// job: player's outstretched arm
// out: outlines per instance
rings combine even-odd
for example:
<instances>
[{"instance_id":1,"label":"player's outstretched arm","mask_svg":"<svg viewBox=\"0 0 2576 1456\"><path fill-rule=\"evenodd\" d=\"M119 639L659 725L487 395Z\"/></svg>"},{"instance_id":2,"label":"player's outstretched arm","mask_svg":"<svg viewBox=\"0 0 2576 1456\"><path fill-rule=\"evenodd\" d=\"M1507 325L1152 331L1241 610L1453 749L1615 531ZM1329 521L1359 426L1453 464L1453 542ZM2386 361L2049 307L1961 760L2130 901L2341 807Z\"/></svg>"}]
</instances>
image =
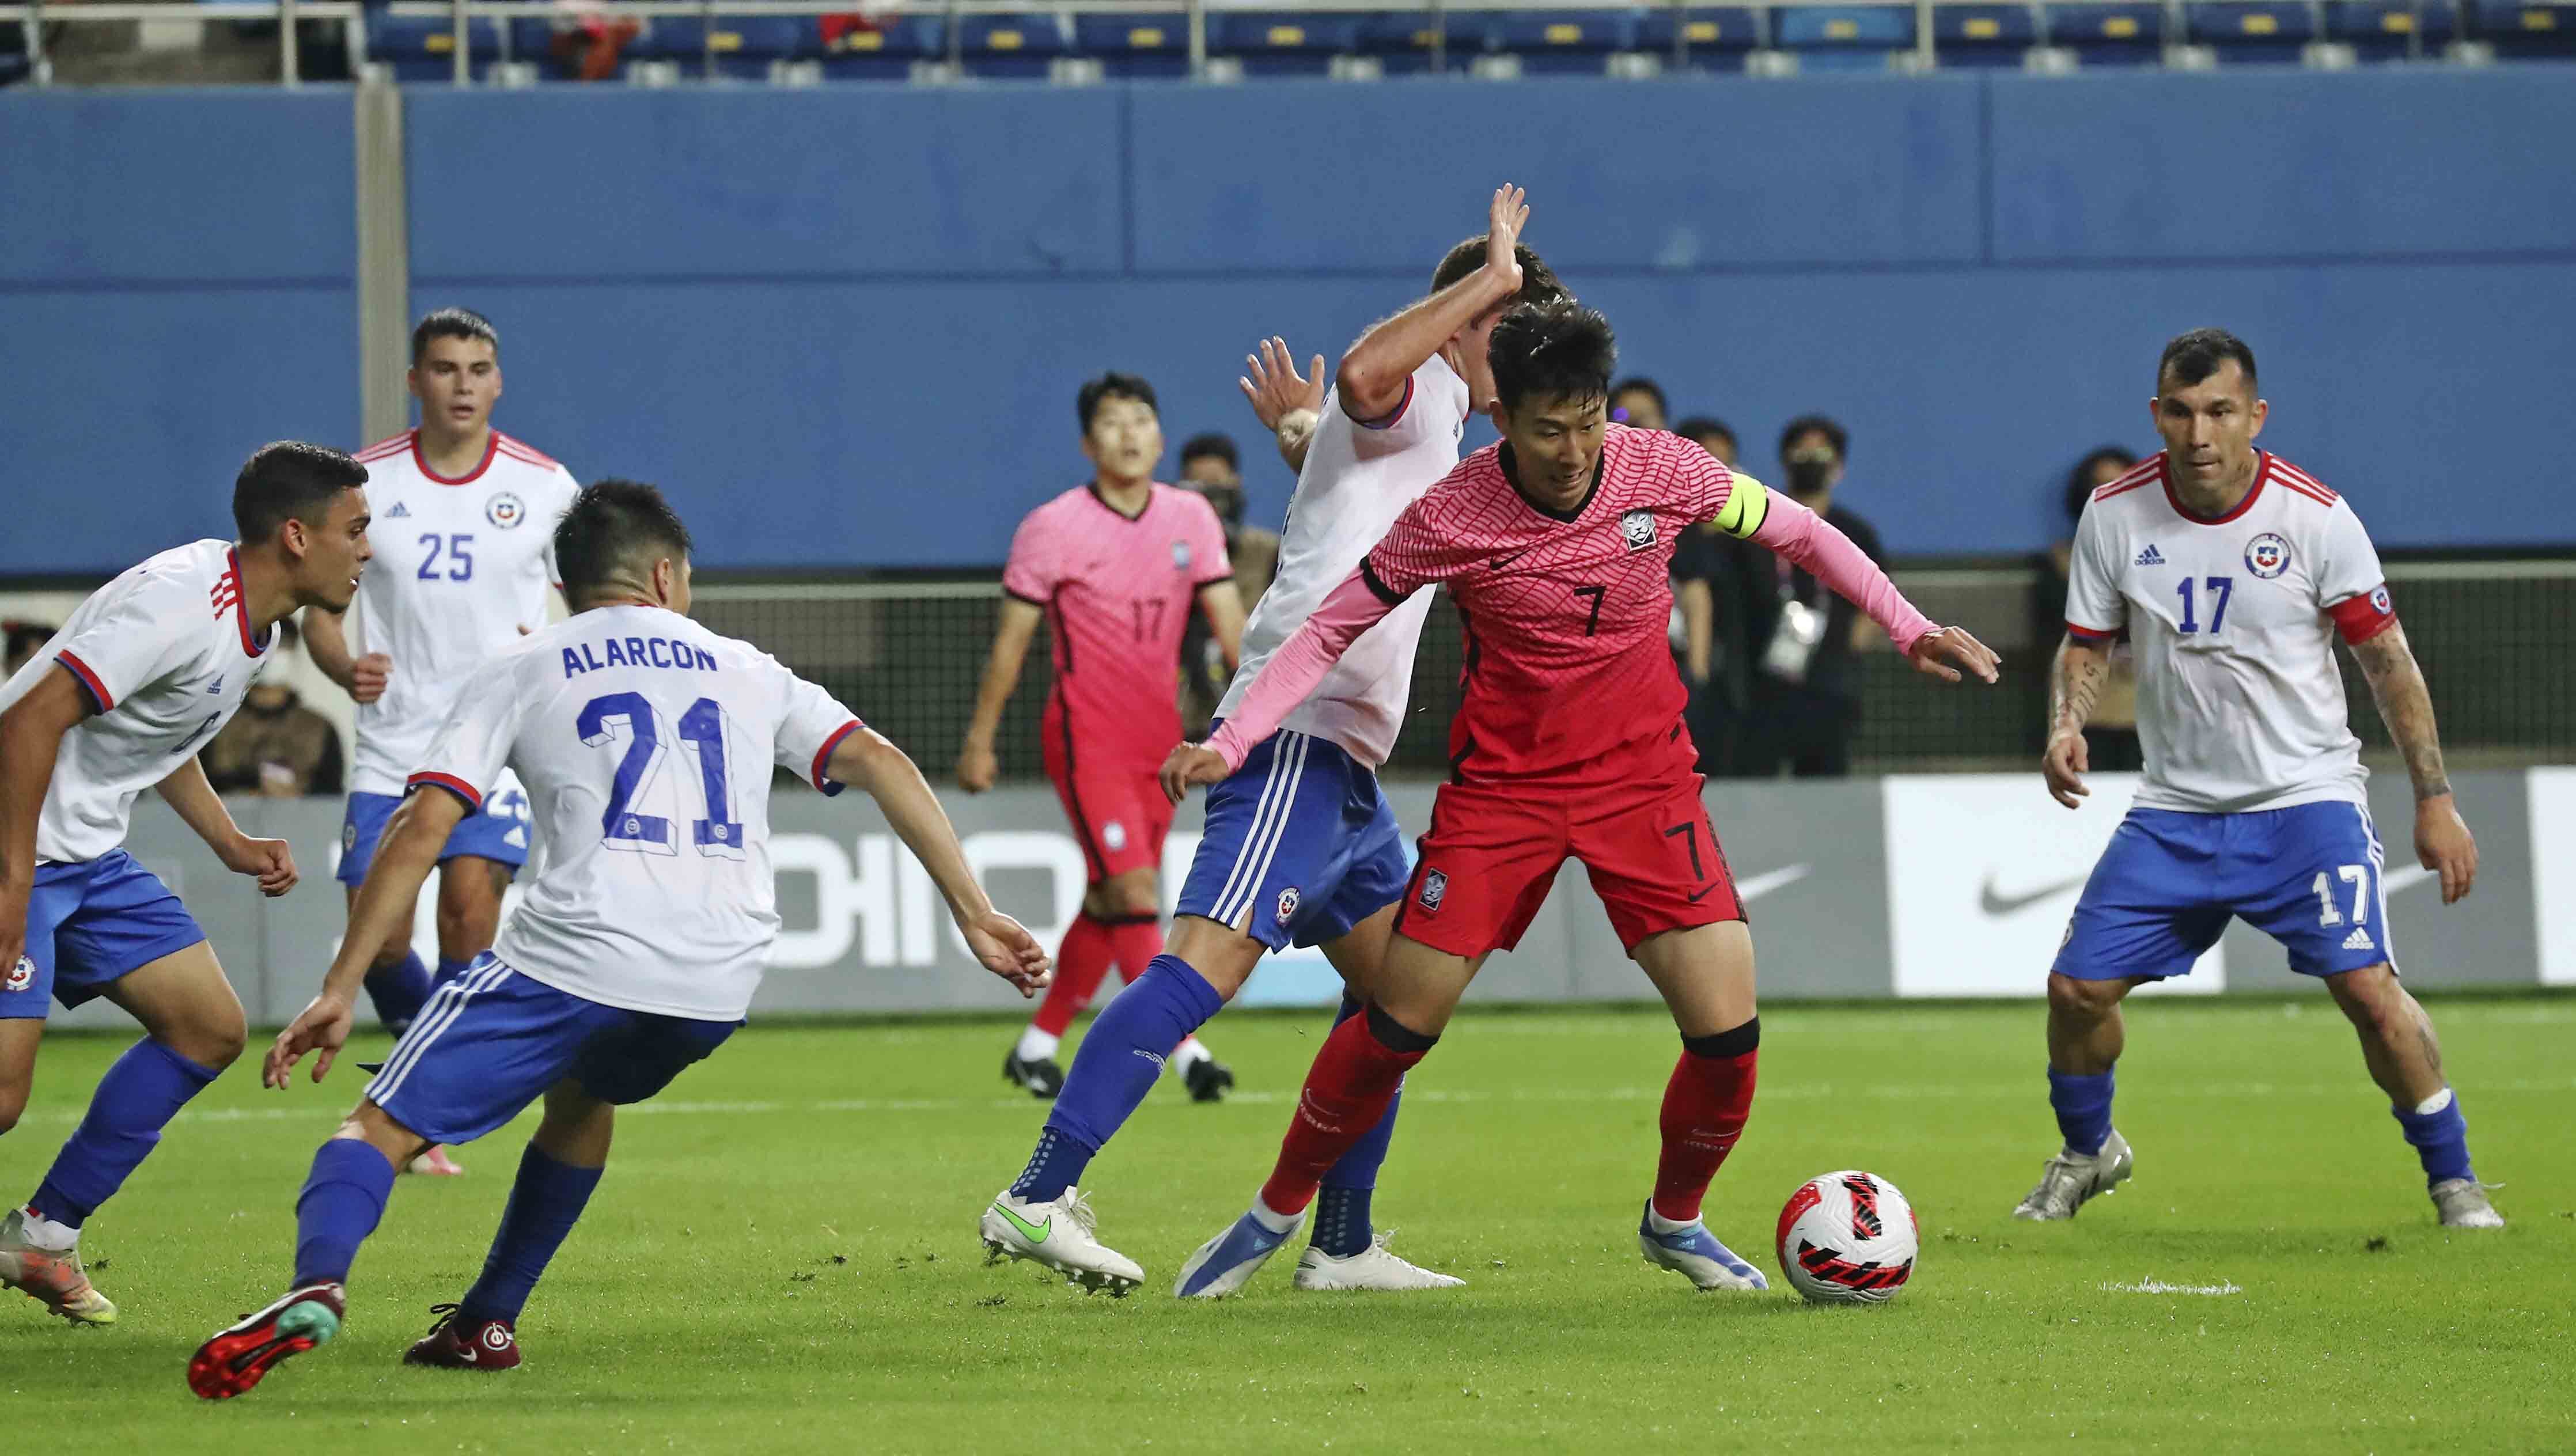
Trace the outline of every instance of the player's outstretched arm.
<instances>
[{"instance_id":1,"label":"player's outstretched arm","mask_svg":"<svg viewBox=\"0 0 2576 1456\"><path fill-rule=\"evenodd\" d=\"M1261 425L1272 433L1281 457L1292 472L1301 474L1319 419L1327 379L1322 355L1313 355L1308 376L1299 375L1284 339L1275 336L1261 342L1255 354L1247 356L1247 374L1237 380Z\"/></svg>"},{"instance_id":2,"label":"player's outstretched arm","mask_svg":"<svg viewBox=\"0 0 2576 1456\"><path fill-rule=\"evenodd\" d=\"M1194 786L1218 782L1240 767L1253 748L1275 733L1288 714L1304 701L1351 643L1405 600L1402 594L1383 591L1364 562L1328 596L1255 677L1236 713L1205 744L1181 744L1168 756L1159 776L1167 796L1176 803Z\"/></svg>"},{"instance_id":3,"label":"player's outstretched arm","mask_svg":"<svg viewBox=\"0 0 2576 1456\"><path fill-rule=\"evenodd\" d=\"M873 730L860 725L841 739L826 766L831 781L858 786L873 798L903 843L911 850L939 888L963 937L985 967L1030 997L1048 984L1049 957L1033 936L1013 918L995 909L969 867L952 825L917 766L899 748Z\"/></svg>"},{"instance_id":4,"label":"player's outstretched arm","mask_svg":"<svg viewBox=\"0 0 2576 1456\"><path fill-rule=\"evenodd\" d=\"M345 613L312 606L302 613L303 632L308 654L318 669L349 693L360 704L374 703L382 696L390 679L391 659L384 653L352 654L346 635Z\"/></svg>"},{"instance_id":5,"label":"player's outstretched arm","mask_svg":"<svg viewBox=\"0 0 2576 1456\"><path fill-rule=\"evenodd\" d=\"M372 863L352 905L347 931L320 991L274 1041L263 1063L263 1086L282 1089L305 1053L318 1053L311 1080L321 1082L352 1030L354 1001L367 970L384 946L409 935L412 907L454 828L466 815L466 802L442 788L424 787L411 792L389 820Z\"/></svg>"},{"instance_id":6,"label":"player's outstretched arm","mask_svg":"<svg viewBox=\"0 0 2576 1456\"><path fill-rule=\"evenodd\" d=\"M2429 690L2401 624L2391 621L2387 627L2352 647L2388 731L2405 759L2417 802L2415 841L2420 864L2439 875L2444 904L2455 903L2472 890L2478 866L2477 845L2457 810L2439 742Z\"/></svg>"},{"instance_id":7,"label":"player's outstretched arm","mask_svg":"<svg viewBox=\"0 0 2576 1456\"><path fill-rule=\"evenodd\" d=\"M2064 640L2051 666L2048 740L2042 761L2043 777L2052 796L2066 808L2077 808L2090 791L2080 776L2089 770L2089 750L2082 733L2109 673L2109 644L2089 644L2070 635Z\"/></svg>"},{"instance_id":8,"label":"player's outstretched arm","mask_svg":"<svg viewBox=\"0 0 2576 1456\"><path fill-rule=\"evenodd\" d=\"M993 745L1002 712L1018 681L1026 655L1042 613L1035 604L1007 595L1002 602L995 636L956 770L958 785L968 793L980 793L990 788L998 775L998 761Z\"/></svg>"},{"instance_id":9,"label":"player's outstretched arm","mask_svg":"<svg viewBox=\"0 0 2576 1456\"><path fill-rule=\"evenodd\" d=\"M1868 615L1911 658L1917 670L1949 682L1961 682L1963 670L1990 685L1997 681L2000 657L1961 627L1938 627L1910 603L1871 559L1844 532L1794 500L1741 475L1716 518L1721 529L1744 535L1801 567ZM1747 513L1760 510L1760 519L1746 523Z\"/></svg>"},{"instance_id":10,"label":"player's outstretched arm","mask_svg":"<svg viewBox=\"0 0 2576 1456\"><path fill-rule=\"evenodd\" d=\"M229 870L257 878L262 893L273 898L287 894L299 880L287 840L252 838L241 831L206 776L200 760L192 756L157 786L157 792L209 847Z\"/></svg>"},{"instance_id":11,"label":"player's outstretched arm","mask_svg":"<svg viewBox=\"0 0 2576 1456\"><path fill-rule=\"evenodd\" d=\"M0 974L6 974L23 953L27 914L35 870L38 825L62 737L92 712L93 703L69 669L50 671L0 718Z\"/></svg>"},{"instance_id":12,"label":"player's outstretched arm","mask_svg":"<svg viewBox=\"0 0 2576 1456\"><path fill-rule=\"evenodd\" d=\"M1508 183L1494 191L1489 205L1486 261L1479 270L1368 329L1343 357L1337 373L1339 407L1355 421L1382 420L1401 409L1410 376L1449 340L1485 312L1510 300L1522 288L1523 274L1515 251L1530 211L1524 190Z\"/></svg>"}]
</instances>

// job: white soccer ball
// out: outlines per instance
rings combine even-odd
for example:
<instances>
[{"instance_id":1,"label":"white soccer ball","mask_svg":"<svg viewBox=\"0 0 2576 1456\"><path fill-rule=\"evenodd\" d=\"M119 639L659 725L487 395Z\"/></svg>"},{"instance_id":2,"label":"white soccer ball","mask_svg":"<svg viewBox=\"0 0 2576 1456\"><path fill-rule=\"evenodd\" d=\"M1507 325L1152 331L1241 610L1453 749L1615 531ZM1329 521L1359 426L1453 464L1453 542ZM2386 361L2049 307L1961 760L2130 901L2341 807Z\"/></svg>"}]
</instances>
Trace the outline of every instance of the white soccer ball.
<instances>
[{"instance_id":1,"label":"white soccer ball","mask_svg":"<svg viewBox=\"0 0 2576 1456\"><path fill-rule=\"evenodd\" d=\"M1777 1257L1786 1279L1809 1301L1821 1303L1879 1303L1895 1298L1912 1274L1920 1246L1918 1220L1904 1195L1886 1180L1864 1171L1850 1170L1824 1174L1801 1185L1784 1207L1777 1229Z\"/></svg>"}]
</instances>

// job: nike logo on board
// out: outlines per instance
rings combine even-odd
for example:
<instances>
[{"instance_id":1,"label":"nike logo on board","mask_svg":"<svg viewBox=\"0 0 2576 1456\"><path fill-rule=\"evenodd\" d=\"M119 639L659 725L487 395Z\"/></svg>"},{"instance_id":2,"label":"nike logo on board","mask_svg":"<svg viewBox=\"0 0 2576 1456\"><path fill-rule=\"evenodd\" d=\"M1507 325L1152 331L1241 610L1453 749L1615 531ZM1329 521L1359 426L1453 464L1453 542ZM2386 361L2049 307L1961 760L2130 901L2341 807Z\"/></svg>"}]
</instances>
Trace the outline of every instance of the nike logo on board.
<instances>
[{"instance_id":1,"label":"nike logo on board","mask_svg":"<svg viewBox=\"0 0 2576 1456\"><path fill-rule=\"evenodd\" d=\"M1999 893L1995 876L1990 870L1981 888L1979 902L1981 910L1989 916L2004 916L2081 886L2087 877L2078 876L2050 883L2025 893L2006 895Z\"/></svg>"}]
</instances>

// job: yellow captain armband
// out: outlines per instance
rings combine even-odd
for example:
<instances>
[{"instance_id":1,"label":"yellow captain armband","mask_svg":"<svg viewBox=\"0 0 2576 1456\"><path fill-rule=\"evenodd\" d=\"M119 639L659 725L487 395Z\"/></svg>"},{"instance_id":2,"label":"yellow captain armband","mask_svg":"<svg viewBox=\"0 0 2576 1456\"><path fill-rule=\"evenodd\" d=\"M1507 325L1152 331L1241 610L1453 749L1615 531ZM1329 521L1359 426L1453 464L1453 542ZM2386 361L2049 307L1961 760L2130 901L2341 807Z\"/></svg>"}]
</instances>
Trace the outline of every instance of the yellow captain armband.
<instances>
[{"instance_id":1,"label":"yellow captain armband","mask_svg":"<svg viewBox=\"0 0 2576 1456\"><path fill-rule=\"evenodd\" d=\"M1757 479L1739 472L1734 477L1731 491L1726 502L1711 522L1717 530L1739 539L1751 539L1767 518L1770 491Z\"/></svg>"}]
</instances>

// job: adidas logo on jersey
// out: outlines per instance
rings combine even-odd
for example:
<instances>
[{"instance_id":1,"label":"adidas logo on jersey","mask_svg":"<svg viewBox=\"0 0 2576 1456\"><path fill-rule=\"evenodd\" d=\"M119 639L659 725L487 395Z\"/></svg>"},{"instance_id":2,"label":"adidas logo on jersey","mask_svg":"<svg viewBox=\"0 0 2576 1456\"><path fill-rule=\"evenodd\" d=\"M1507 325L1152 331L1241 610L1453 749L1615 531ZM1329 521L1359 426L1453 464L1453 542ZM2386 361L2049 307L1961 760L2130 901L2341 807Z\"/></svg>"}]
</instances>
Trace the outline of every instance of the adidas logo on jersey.
<instances>
[{"instance_id":1,"label":"adidas logo on jersey","mask_svg":"<svg viewBox=\"0 0 2576 1456\"><path fill-rule=\"evenodd\" d=\"M2365 928L2356 926L2343 942L2342 948L2349 951L2367 951L2375 949L2375 945Z\"/></svg>"},{"instance_id":2,"label":"adidas logo on jersey","mask_svg":"<svg viewBox=\"0 0 2576 1456\"><path fill-rule=\"evenodd\" d=\"M2134 564L2141 567L2162 565L2166 562L2154 544L2148 544L2137 556Z\"/></svg>"},{"instance_id":3,"label":"adidas logo on jersey","mask_svg":"<svg viewBox=\"0 0 2576 1456\"><path fill-rule=\"evenodd\" d=\"M408 517L410 513L404 503L396 502L386 513L387 519Z\"/></svg>"},{"instance_id":4,"label":"adidas logo on jersey","mask_svg":"<svg viewBox=\"0 0 2576 1456\"><path fill-rule=\"evenodd\" d=\"M207 691L207 695L221 695L225 678L220 674L210 685Z\"/></svg>"}]
</instances>

